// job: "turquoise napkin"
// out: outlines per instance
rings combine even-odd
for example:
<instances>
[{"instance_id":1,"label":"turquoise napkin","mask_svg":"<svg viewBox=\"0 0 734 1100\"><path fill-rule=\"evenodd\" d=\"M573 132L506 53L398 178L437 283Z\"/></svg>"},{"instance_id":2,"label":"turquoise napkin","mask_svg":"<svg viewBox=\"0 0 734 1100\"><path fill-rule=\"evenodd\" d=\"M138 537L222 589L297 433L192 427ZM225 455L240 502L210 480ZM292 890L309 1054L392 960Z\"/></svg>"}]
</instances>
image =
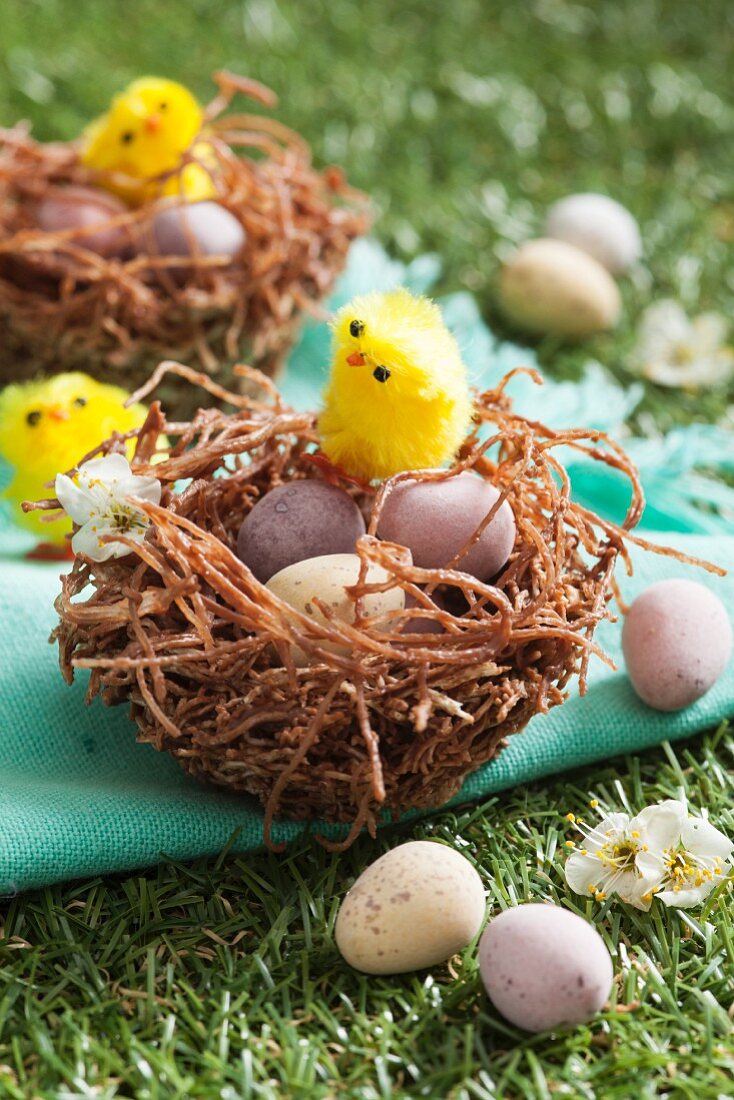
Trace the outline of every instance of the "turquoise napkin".
<instances>
[{"instance_id":1,"label":"turquoise napkin","mask_svg":"<svg viewBox=\"0 0 734 1100\"><path fill-rule=\"evenodd\" d=\"M0 527L0 894L5 895L56 881L148 865L164 855L179 859L218 852L237 829L237 850L254 849L262 844L262 812L254 801L205 787L186 777L170 758L137 741L125 707L84 706L86 674L79 674L72 688L65 687L58 670L56 650L46 641L56 619L52 604L59 588L59 566L26 562L21 556L28 540L6 523ZM734 671L731 667L712 690L694 706L671 716L650 710L635 697L622 670L614 672L596 660L592 666L588 693L531 722L498 758L468 778L457 801L477 798L548 774L693 734L734 713ZM734 538L723 534L732 500L723 486L715 501L723 518L697 506L721 484L689 471L692 465L726 464L732 460L731 439L713 429L692 434L690 449L679 439L658 444L657 452L642 455L656 520L668 529L653 538L734 570ZM598 365L591 363L581 384L547 384L542 393L525 380L518 381L517 406L550 422L618 428L639 398L639 392L614 386ZM481 322L471 297L459 294L443 302L478 384L492 384L509 366L534 363L527 350L497 344ZM406 269L389 261L377 247L361 242L338 293L344 300L357 290L404 281L418 289L426 289L438 269L430 256ZM692 576L720 595L734 619L734 579L718 578L657 555L634 552L635 576L619 580L628 600L654 581L671 576ZM290 400L312 406L318 399L326 359L324 330L308 327L283 385ZM596 482L584 463L573 459L573 475L585 500L610 512L624 506L624 489L615 480ZM603 623L596 637L610 655L619 662L619 624ZM302 824L280 821L273 830L275 840L291 840L303 830Z\"/></svg>"}]
</instances>

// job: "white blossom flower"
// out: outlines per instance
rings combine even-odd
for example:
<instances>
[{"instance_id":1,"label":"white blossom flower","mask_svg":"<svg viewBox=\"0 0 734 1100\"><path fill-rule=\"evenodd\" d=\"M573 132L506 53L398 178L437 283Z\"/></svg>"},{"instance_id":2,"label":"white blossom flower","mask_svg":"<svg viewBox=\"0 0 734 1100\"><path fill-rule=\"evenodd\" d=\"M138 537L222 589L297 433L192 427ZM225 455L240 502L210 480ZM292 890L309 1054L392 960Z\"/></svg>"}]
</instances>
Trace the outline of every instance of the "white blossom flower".
<instances>
[{"instance_id":1,"label":"white blossom flower","mask_svg":"<svg viewBox=\"0 0 734 1100\"><path fill-rule=\"evenodd\" d=\"M734 843L705 819L689 817L683 821L678 842L665 848L659 857L659 863L663 878L661 886L654 894L666 905L687 908L701 903L731 868L731 858L734 851Z\"/></svg>"},{"instance_id":2,"label":"white blossom flower","mask_svg":"<svg viewBox=\"0 0 734 1100\"><path fill-rule=\"evenodd\" d=\"M677 301L665 299L651 305L644 313L640 322L638 342L631 361L638 373L653 382L663 386L694 389L723 384L734 376L734 350L726 344L727 322L722 315L712 312L702 314L690 319Z\"/></svg>"},{"instance_id":3,"label":"white blossom flower","mask_svg":"<svg viewBox=\"0 0 734 1100\"><path fill-rule=\"evenodd\" d=\"M575 893L590 894L599 902L615 894L622 900L644 911L649 910L653 898L664 882L667 872L662 858L664 851L677 848L686 814L685 806L680 801L671 800L646 808L633 818L624 813L614 813L604 817L597 825L592 827L569 814L569 818L578 826L584 837L583 846L577 848L574 842L566 842L573 850L565 865L566 880Z\"/></svg>"},{"instance_id":4,"label":"white blossom flower","mask_svg":"<svg viewBox=\"0 0 734 1100\"><path fill-rule=\"evenodd\" d=\"M72 539L72 549L98 562L130 554L130 547L119 541L103 541L111 536L122 534L135 541L142 542L150 520L135 504L136 499L158 504L161 497L161 484L155 477L134 475L129 463L123 455L114 453L103 457L92 459L82 464L73 479L64 474L58 474L55 483L56 495L63 509L79 527Z\"/></svg>"}]
</instances>

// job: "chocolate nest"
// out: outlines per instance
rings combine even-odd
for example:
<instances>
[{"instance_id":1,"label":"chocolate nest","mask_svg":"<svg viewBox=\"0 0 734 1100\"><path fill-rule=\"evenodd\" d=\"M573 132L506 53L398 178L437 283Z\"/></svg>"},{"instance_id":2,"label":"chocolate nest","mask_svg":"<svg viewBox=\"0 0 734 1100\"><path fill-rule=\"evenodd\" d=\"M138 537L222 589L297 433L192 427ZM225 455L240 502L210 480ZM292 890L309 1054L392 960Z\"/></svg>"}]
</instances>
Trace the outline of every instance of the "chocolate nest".
<instances>
[{"instance_id":1,"label":"chocolate nest","mask_svg":"<svg viewBox=\"0 0 734 1100\"><path fill-rule=\"evenodd\" d=\"M503 390L510 374L495 389L475 395L475 425L452 471L471 468L501 489L501 498L470 541L478 537L504 499L509 501L518 527L514 549L501 575L484 584L454 567L436 570L414 567L405 549L373 536L385 496L405 474L398 474L372 493L345 485L370 517L368 533L356 544L364 572L354 589L355 625L332 620L322 626L296 613L258 582L235 553L237 529L255 501L283 481L322 476L308 457L318 443L315 415L285 406L271 381L249 368L237 367L238 375L261 388L262 399L224 392L213 380L180 364L161 365L138 398L171 374L207 388L211 398L230 402L238 410L230 415L215 407L199 409L190 423L169 422L156 401L138 433L134 469L160 478L164 489L160 506L143 505L151 521L145 540L128 555L99 564L78 556L55 604L61 621L55 632L63 675L70 682L77 667L91 670L87 699L100 695L107 704L129 702L140 740L170 753L194 777L256 796L265 806L265 837L269 840L273 815L352 823L343 848L366 826L373 833L382 813L440 806L458 792L465 776L491 759L534 716L562 703L573 676L584 691L591 654L606 659L592 640L595 628L609 613L613 570L619 554L628 564L626 541L649 545L629 533L641 516L643 498L635 470L623 451L602 433L589 430L556 431L515 414ZM620 528L572 501L568 478L554 451L567 445L629 477L632 503ZM379 624L360 619L360 597L393 586L403 589L413 605ZM381 587L363 583L368 562L382 564L391 578ZM441 623L441 633L409 634L411 620L423 616ZM114 436L91 454L123 450L125 436ZM294 667L295 646L310 655L310 667ZM449 472L422 471L417 478L446 477ZM324 642L340 643L342 655L324 649ZM57 509L56 499L34 506Z\"/></svg>"},{"instance_id":2,"label":"chocolate nest","mask_svg":"<svg viewBox=\"0 0 734 1100\"><path fill-rule=\"evenodd\" d=\"M181 278L181 260L138 253L127 258L106 258L84 247L84 229L46 232L34 226L37 202L69 184L93 186L100 176L79 163L77 143L40 143L32 139L25 124L0 131L0 336L4 350L0 381L18 380L40 374L76 369L131 388L144 382L160 359L181 358L219 376L225 385L233 385L232 364L243 358L274 376L294 340L304 311L315 312L344 264L350 243L370 226L366 198L347 185L340 169L314 170L306 142L270 116L224 113L238 91L270 109L277 101L273 93L255 81L218 72L219 93L206 110L206 138L216 159L217 201L235 215L244 227L247 241L239 258L193 256ZM131 240L150 240L150 219L162 206L178 200L147 202L107 223L125 228ZM170 411L182 416L194 413L187 388L170 385L165 400ZM186 155L179 170L196 157Z\"/></svg>"}]
</instances>

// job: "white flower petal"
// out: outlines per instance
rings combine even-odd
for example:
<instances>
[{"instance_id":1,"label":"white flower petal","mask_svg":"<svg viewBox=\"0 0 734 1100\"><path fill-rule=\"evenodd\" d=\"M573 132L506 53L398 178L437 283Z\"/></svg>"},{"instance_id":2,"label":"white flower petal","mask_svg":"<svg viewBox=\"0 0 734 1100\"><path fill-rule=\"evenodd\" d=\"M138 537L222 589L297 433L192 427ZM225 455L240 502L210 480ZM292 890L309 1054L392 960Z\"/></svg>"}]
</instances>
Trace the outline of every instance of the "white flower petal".
<instances>
[{"instance_id":1,"label":"white flower petal","mask_svg":"<svg viewBox=\"0 0 734 1100\"><path fill-rule=\"evenodd\" d=\"M669 871L662 852L655 851L642 851L637 854L635 862L636 867L648 889L661 885Z\"/></svg>"},{"instance_id":2,"label":"white flower petal","mask_svg":"<svg viewBox=\"0 0 734 1100\"><path fill-rule=\"evenodd\" d=\"M126 486L126 499L137 499L156 504L160 503L162 488L160 481L153 477L134 476L131 480L134 484L131 486Z\"/></svg>"},{"instance_id":3,"label":"white flower petal","mask_svg":"<svg viewBox=\"0 0 734 1100\"><path fill-rule=\"evenodd\" d=\"M728 860L734 850L734 843L724 834L715 828L709 821L699 818L687 818L683 824L681 832L681 845L687 851L698 857L713 859L717 857L723 860Z\"/></svg>"},{"instance_id":4,"label":"white flower petal","mask_svg":"<svg viewBox=\"0 0 734 1100\"><path fill-rule=\"evenodd\" d=\"M601 879L607 875L600 862L592 857L584 855L580 852L573 852L566 861L565 868L565 875L567 883L574 892L587 896L591 894L590 885L602 890Z\"/></svg>"},{"instance_id":5,"label":"white flower petal","mask_svg":"<svg viewBox=\"0 0 734 1100\"><path fill-rule=\"evenodd\" d=\"M648 844L651 849L660 851L675 847L679 841L682 826L687 816L686 806L678 800L667 800L661 803L647 807L630 821L629 829L630 835L639 831L642 843Z\"/></svg>"},{"instance_id":6,"label":"white flower petal","mask_svg":"<svg viewBox=\"0 0 734 1100\"><path fill-rule=\"evenodd\" d=\"M89 460L81 465L78 470L80 481L83 477L87 481L94 479L109 484L113 484L131 476L132 472L129 462L123 454L113 453Z\"/></svg>"},{"instance_id":7,"label":"white flower petal","mask_svg":"<svg viewBox=\"0 0 734 1100\"><path fill-rule=\"evenodd\" d=\"M687 887L678 891L670 890L663 890L655 895L664 905L679 908L690 908L702 903L716 884L715 882L707 882L698 887Z\"/></svg>"},{"instance_id":8,"label":"white flower petal","mask_svg":"<svg viewBox=\"0 0 734 1100\"><path fill-rule=\"evenodd\" d=\"M697 346L702 350L714 351L718 349L722 349L726 341L728 329L728 322L724 316L715 312L706 312L693 319L692 326Z\"/></svg>"},{"instance_id":9,"label":"white flower petal","mask_svg":"<svg viewBox=\"0 0 734 1100\"><path fill-rule=\"evenodd\" d=\"M83 524L96 512L94 501L87 490L78 486L68 475L59 473L55 480L55 494L65 512L76 524Z\"/></svg>"}]
</instances>

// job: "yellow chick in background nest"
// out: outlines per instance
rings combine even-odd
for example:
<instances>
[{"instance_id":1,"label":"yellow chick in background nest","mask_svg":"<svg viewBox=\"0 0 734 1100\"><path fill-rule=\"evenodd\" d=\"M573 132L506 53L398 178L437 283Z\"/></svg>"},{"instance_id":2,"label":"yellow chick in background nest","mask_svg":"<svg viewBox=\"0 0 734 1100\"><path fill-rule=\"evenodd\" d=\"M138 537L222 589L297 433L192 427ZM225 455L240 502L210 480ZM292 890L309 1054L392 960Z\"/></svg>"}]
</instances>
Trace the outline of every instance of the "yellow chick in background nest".
<instances>
[{"instance_id":1,"label":"yellow chick in background nest","mask_svg":"<svg viewBox=\"0 0 734 1100\"><path fill-rule=\"evenodd\" d=\"M181 84L164 78L145 77L135 81L114 98L108 111L88 126L82 137L81 160L84 165L99 171L119 174L128 180L100 180L100 184L134 205L164 195L182 194L190 201L199 201L213 197L217 193L206 165L216 168L210 144L201 141L194 143L203 125L203 111L194 96ZM184 153L190 149L204 164L190 163L180 172L163 182L155 178L178 168Z\"/></svg>"},{"instance_id":2,"label":"yellow chick in background nest","mask_svg":"<svg viewBox=\"0 0 734 1100\"><path fill-rule=\"evenodd\" d=\"M415 296L404 288L384 293L375 292L355 299L338 312L333 322L334 354L331 376L318 426L323 454L334 465L352 477L367 481L386 478L403 470L440 467L452 459L466 436L472 417L472 404L464 365L456 342L444 323L439 307L428 298Z\"/></svg>"},{"instance_id":3,"label":"yellow chick in background nest","mask_svg":"<svg viewBox=\"0 0 734 1100\"><path fill-rule=\"evenodd\" d=\"M71 372L36 382L12 384L0 391L0 456L13 467L13 480L0 495L11 502L13 522L33 532L44 546L55 547L59 557L67 546L65 535L71 531L70 521L64 518L49 524L41 521L42 512L23 513L20 507L22 501L39 499L53 495L53 488L47 487L57 473L69 470L89 451L115 431L124 432L140 426L145 420L147 409L139 403L125 409L123 404L128 395L122 388L98 382L82 372ZM128 457L132 457L133 447L131 443ZM45 552L33 556L52 556Z\"/></svg>"}]
</instances>

